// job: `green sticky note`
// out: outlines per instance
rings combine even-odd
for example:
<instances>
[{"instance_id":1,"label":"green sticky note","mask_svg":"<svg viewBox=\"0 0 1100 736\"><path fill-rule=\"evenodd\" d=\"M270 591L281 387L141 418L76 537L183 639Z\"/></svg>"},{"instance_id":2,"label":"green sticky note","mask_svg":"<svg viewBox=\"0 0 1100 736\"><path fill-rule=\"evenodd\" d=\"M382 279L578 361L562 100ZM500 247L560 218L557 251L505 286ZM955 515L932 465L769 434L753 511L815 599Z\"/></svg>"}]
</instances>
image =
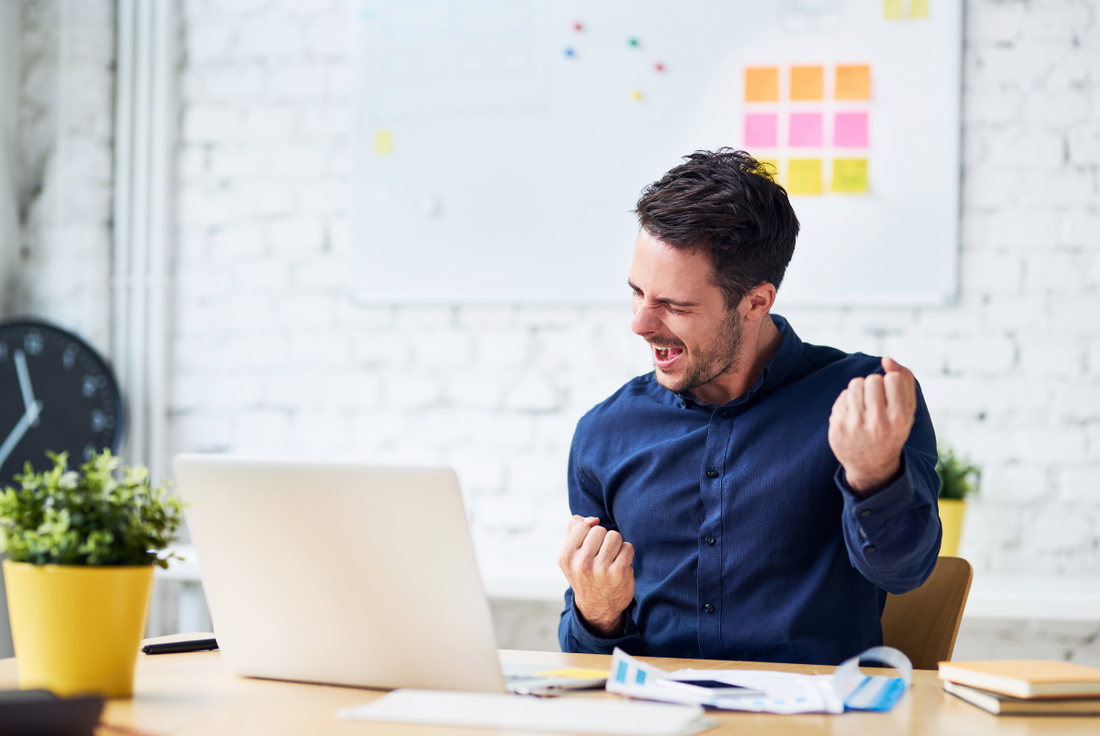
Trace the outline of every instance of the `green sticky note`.
<instances>
[{"instance_id":1,"label":"green sticky note","mask_svg":"<svg viewBox=\"0 0 1100 736\"><path fill-rule=\"evenodd\" d=\"M869 190L868 182L867 159L861 158L854 159L837 159L833 160L832 191L840 193L865 193Z\"/></svg>"}]
</instances>

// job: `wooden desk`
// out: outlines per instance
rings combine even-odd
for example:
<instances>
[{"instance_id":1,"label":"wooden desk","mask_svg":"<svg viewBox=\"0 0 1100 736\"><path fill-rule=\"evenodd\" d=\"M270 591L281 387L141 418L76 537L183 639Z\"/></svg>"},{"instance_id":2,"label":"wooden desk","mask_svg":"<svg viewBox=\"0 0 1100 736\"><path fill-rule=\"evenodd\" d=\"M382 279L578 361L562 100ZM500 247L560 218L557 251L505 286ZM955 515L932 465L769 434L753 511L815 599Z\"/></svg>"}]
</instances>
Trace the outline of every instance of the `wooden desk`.
<instances>
[{"instance_id":1,"label":"wooden desk","mask_svg":"<svg viewBox=\"0 0 1100 736\"><path fill-rule=\"evenodd\" d=\"M377 691L239 678L226 672L218 651L154 656L139 655L135 699L108 702L102 721L121 729L99 729L98 736L136 735L171 736L324 736L328 734L358 734L362 736L485 736L489 731L342 721L333 716L337 709L374 700L383 694ZM791 736L814 734L888 736L906 734L957 736L1052 734L1100 734L1100 717L1070 718L995 717L943 692L932 670L915 672L912 689L891 713L883 714L860 713L785 716L714 711L711 715L719 721L719 727L704 733L714 736L761 734ZM502 651L504 661L551 665L607 668L610 657L540 652ZM668 670L690 667L705 669L754 668L829 673L829 667L653 658L646 660ZM0 689L16 688L16 660L0 659ZM567 697L617 697L603 692L591 692Z\"/></svg>"}]
</instances>

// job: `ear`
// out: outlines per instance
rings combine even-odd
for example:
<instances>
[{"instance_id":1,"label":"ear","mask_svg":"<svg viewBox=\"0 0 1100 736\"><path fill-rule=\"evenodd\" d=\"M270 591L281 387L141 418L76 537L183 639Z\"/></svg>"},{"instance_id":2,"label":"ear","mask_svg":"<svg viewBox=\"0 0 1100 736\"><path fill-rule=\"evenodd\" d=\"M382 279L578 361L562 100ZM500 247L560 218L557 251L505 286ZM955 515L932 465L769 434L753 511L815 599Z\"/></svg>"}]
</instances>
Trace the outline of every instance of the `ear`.
<instances>
[{"instance_id":1,"label":"ear","mask_svg":"<svg viewBox=\"0 0 1100 736\"><path fill-rule=\"evenodd\" d=\"M739 307L742 317L748 321L758 321L768 314L776 299L776 289L774 285L768 282L764 282L754 287L743 299Z\"/></svg>"}]
</instances>

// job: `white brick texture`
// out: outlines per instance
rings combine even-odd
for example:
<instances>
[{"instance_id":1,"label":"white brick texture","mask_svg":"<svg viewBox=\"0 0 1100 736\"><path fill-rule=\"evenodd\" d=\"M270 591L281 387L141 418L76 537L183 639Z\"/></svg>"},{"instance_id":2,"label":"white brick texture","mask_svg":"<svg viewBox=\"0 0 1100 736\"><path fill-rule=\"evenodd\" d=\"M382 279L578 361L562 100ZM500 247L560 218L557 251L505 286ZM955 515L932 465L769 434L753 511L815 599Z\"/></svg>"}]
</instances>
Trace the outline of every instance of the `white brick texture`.
<instances>
[{"instance_id":1,"label":"white brick texture","mask_svg":"<svg viewBox=\"0 0 1100 736\"><path fill-rule=\"evenodd\" d=\"M585 410L648 365L645 347L630 334L626 309L479 307L400 308L362 305L350 300L349 91L352 78L351 3L186 1L178 212L181 231L177 289L173 451L216 446L232 451L450 463L461 469L480 550L502 549L542 570L534 538L560 534L562 518L531 513L540 498L559 502L565 492L564 466L573 424ZM1100 201L1097 188L1100 92L1090 60L1100 59L1100 2L967 3L964 87L964 152L960 299L954 307L904 310L798 310L787 315L804 339L849 349L888 352L915 368L933 412L939 436L985 468L985 490L970 512L975 538L966 548L979 570L1007 571L1017 564L1069 571L1100 565L1100 488L1096 484L1100 445Z\"/></svg>"},{"instance_id":2,"label":"white brick texture","mask_svg":"<svg viewBox=\"0 0 1100 736\"><path fill-rule=\"evenodd\" d=\"M627 309L562 307L402 307L356 303L350 296L354 262L349 174L354 0L183 0L172 349L171 449L451 464L462 476L476 544L485 569L552 573L554 549L565 522L565 461L575 419L630 377L649 369L646 349L629 331ZM1100 65L1100 0L971 0L966 3L963 108L961 290L956 305L925 309L800 309L786 314L805 341L890 353L915 369L941 437L985 469L983 493L971 506L962 550L979 571L1081 573L1100 569ZM110 63L97 51L72 60L64 115L41 113L56 104L57 70L36 58L25 70L20 115L25 177L44 179L46 199L72 174L82 185L67 184L65 229L42 220L43 205L32 203L23 241L31 246L20 293L4 305L39 305L102 341L107 307L104 256L110 235L109 206ZM88 34L109 28L108 2L87 2ZM47 171L51 136L61 136L64 160ZM29 18L51 3L24 3Z\"/></svg>"}]
</instances>

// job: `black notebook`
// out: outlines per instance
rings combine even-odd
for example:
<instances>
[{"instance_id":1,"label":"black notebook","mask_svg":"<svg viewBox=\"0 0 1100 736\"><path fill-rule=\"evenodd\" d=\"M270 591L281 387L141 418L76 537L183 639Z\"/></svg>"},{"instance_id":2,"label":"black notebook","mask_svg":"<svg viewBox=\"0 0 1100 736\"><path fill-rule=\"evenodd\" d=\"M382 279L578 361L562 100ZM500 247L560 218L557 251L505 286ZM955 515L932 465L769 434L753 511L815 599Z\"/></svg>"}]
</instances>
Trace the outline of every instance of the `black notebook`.
<instances>
[{"instance_id":1,"label":"black notebook","mask_svg":"<svg viewBox=\"0 0 1100 736\"><path fill-rule=\"evenodd\" d=\"M0 736L92 736L104 706L103 697L92 697L60 698L46 690L16 690L12 691L0 691Z\"/></svg>"}]
</instances>

